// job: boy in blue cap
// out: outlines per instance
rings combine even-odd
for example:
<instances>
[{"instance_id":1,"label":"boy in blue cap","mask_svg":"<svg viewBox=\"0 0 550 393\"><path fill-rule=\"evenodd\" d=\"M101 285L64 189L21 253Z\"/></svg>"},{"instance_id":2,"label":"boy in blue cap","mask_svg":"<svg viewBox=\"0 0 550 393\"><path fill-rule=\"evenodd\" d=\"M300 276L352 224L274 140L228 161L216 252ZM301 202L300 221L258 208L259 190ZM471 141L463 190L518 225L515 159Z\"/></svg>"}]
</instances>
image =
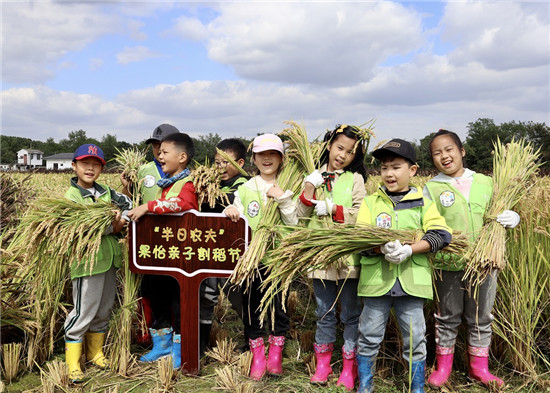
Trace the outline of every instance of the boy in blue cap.
<instances>
[{"instance_id":1,"label":"boy in blue cap","mask_svg":"<svg viewBox=\"0 0 550 393\"><path fill-rule=\"evenodd\" d=\"M65 198L80 203L94 203L98 200L115 205L120 210L109 227L103 235L100 247L92 264L88 264L84 261L71 265L71 275L74 307L67 317L64 325L66 362L68 367L69 377L72 382L82 382L84 378L80 365L83 341L86 337L86 360L102 368L107 367L108 361L105 357L102 349L116 295L116 269L121 267L122 252L117 235L130 220L127 215L132 206L131 200L126 196L110 189L107 185L96 183L106 163L102 150L94 144L86 144L81 146L74 152L72 166L77 176L71 179L71 185L65 194Z\"/></svg>"}]
</instances>

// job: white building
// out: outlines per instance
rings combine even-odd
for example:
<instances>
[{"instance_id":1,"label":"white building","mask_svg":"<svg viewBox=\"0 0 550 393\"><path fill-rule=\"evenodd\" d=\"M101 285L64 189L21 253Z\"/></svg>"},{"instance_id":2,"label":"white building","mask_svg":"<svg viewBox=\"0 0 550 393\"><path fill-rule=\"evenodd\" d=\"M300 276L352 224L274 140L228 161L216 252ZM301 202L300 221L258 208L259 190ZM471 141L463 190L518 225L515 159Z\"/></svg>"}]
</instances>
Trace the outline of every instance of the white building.
<instances>
[{"instance_id":1,"label":"white building","mask_svg":"<svg viewBox=\"0 0 550 393\"><path fill-rule=\"evenodd\" d=\"M33 149L22 149L17 152L17 166L20 168L32 168L41 167L43 164L43 152L39 150Z\"/></svg>"},{"instance_id":2,"label":"white building","mask_svg":"<svg viewBox=\"0 0 550 393\"><path fill-rule=\"evenodd\" d=\"M67 170L72 168L71 162L72 164L73 153L59 153L54 155L45 157L43 158L46 162L46 169L51 170Z\"/></svg>"}]
</instances>

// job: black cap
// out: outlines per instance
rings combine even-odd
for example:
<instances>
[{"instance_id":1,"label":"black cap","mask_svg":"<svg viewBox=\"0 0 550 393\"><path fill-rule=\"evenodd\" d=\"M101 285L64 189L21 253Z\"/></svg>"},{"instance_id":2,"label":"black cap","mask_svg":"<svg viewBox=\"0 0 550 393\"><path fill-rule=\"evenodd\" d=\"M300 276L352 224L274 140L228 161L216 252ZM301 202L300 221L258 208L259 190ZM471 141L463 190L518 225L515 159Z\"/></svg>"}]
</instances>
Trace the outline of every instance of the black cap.
<instances>
[{"instance_id":1,"label":"black cap","mask_svg":"<svg viewBox=\"0 0 550 393\"><path fill-rule=\"evenodd\" d=\"M408 142L404 140L396 138L391 140L385 144L381 147L373 151L372 154L375 158L379 159L386 152L388 152L409 160L411 163L416 164L416 152L413 146Z\"/></svg>"},{"instance_id":2,"label":"black cap","mask_svg":"<svg viewBox=\"0 0 550 393\"><path fill-rule=\"evenodd\" d=\"M171 134L180 133L180 131L175 127L169 124L161 124L153 130L153 131L150 138L146 140L145 144L148 144L157 141L155 142L160 142L166 137Z\"/></svg>"}]
</instances>

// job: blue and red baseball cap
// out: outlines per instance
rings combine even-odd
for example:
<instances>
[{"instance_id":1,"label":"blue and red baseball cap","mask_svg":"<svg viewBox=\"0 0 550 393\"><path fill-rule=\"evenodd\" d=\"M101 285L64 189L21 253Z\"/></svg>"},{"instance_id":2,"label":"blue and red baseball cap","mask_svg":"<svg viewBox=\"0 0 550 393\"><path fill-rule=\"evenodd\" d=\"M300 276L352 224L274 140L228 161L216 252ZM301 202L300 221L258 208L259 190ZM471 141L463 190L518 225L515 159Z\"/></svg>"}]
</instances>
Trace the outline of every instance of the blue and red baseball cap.
<instances>
[{"instance_id":1,"label":"blue and red baseball cap","mask_svg":"<svg viewBox=\"0 0 550 393\"><path fill-rule=\"evenodd\" d=\"M91 144L84 144L77 148L73 155L73 161L80 160L89 157L94 157L100 160L103 165L106 164L102 150L97 145Z\"/></svg>"}]
</instances>

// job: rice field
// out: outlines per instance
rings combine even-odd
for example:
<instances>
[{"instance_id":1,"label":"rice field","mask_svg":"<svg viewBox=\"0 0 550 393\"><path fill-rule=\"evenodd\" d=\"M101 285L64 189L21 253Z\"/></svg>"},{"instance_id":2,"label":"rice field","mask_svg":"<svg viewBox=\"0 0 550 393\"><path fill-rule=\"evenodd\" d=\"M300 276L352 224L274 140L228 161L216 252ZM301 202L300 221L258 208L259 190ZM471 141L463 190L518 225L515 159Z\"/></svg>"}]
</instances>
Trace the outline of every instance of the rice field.
<instances>
[{"instance_id":1,"label":"rice field","mask_svg":"<svg viewBox=\"0 0 550 393\"><path fill-rule=\"evenodd\" d=\"M246 375L250 359L236 349L243 344L241 323L224 297L215 309L215 321L212 331L212 351L202 360L200 376L187 376L172 372L164 363L142 365L136 360L146 349L136 343L135 335L138 325L134 310L136 279L125 269L121 269L119 277L119 294L108 341L110 357L116 360L114 369L104 371L91 366L86 369L87 381L79 385L70 385L65 372L62 324L71 304L71 291L67 268L52 261L50 271L38 271L28 261L10 258L8 248L18 221L37 197L63 198L72 174L19 173L1 175L2 199L2 284L1 343L2 380L0 392L209 392L213 391L258 392L344 392L335 386L337 376L325 387L311 385L308 378L314 368L312 348L315 330L314 300L309 282L305 278L292 282L287 301L287 309L291 318L291 330L285 347L282 377L266 379L254 384ZM500 272L491 353L491 369L509 385L507 391L550 393L550 177L542 177L519 204L517 210L522 219L520 225L508 234L507 243L508 265ZM377 392L386 393L407 391L407 373L399 352L401 338L393 318L388 325L385 341L380 351L375 381ZM450 386L442 391L481 392L488 391L467 379L466 346L461 332ZM427 303L425 309L428 337L428 368L432 366L434 354L433 319L434 303ZM119 174L101 174L99 181L120 191ZM380 179L371 175L366 184L367 193L373 193ZM335 351L333 357L333 369L337 372L341 366L341 355ZM429 178L417 176L416 183L421 187ZM343 342L337 341L335 348L341 346ZM132 320L131 327L124 321Z\"/></svg>"}]
</instances>

